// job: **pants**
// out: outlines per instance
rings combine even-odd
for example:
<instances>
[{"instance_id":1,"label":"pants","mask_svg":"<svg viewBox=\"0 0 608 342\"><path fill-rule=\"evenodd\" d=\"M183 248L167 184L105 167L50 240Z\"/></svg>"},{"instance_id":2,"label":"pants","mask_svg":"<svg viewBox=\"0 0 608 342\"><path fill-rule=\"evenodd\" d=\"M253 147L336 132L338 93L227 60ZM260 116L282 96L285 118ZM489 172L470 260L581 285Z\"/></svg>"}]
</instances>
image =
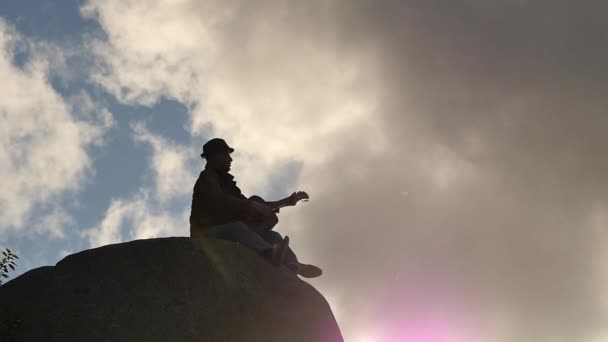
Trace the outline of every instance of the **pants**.
<instances>
[{"instance_id":1,"label":"pants","mask_svg":"<svg viewBox=\"0 0 608 342\"><path fill-rule=\"evenodd\" d=\"M236 221L221 225L211 227L204 230L203 234L208 237L232 241L237 242L258 252L261 253L270 249L275 245L281 242L283 238L278 232L271 230L260 235L253 231L243 222ZM294 264L298 263L295 253L288 247L285 258L286 264Z\"/></svg>"}]
</instances>

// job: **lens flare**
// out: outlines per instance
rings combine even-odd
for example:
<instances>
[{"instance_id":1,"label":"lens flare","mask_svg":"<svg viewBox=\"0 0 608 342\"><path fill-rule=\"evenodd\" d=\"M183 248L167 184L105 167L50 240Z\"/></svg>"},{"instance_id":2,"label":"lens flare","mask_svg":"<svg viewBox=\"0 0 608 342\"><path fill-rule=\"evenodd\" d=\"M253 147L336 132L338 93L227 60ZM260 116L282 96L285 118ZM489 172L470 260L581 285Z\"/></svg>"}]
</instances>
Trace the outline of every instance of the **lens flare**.
<instances>
[{"instance_id":1,"label":"lens flare","mask_svg":"<svg viewBox=\"0 0 608 342\"><path fill-rule=\"evenodd\" d=\"M407 315L400 315L400 317L394 317L385 322L381 342L472 342L476 340L470 334L466 333L466 329L462 322L457 315L449 314L441 309L435 311L426 309L422 310L419 309L408 312Z\"/></svg>"}]
</instances>

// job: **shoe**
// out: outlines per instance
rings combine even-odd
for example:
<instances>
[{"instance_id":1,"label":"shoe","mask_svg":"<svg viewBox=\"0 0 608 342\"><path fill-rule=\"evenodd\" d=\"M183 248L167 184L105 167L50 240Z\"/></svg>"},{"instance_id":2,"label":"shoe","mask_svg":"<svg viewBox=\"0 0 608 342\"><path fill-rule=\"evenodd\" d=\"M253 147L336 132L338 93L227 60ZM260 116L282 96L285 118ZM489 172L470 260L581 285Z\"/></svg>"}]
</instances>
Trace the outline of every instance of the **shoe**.
<instances>
[{"instance_id":1,"label":"shoe","mask_svg":"<svg viewBox=\"0 0 608 342\"><path fill-rule=\"evenodd\" d=\"M272 255L272 262L275 266L279 266L283 264L288 246L289 244L289 237L285 236L283 240L273 248Z\"/></svg>"},{"instance_id":2,"label":"shoe","mask_svg":"<svg viewBox=\"0 0 608 342\"><path fill-rule=\"evenodd\" d=\"M313 265L307 264L297 263L295 264L291 264L287 265L288 267L289 268L297 274L303 277L308 278L315 278L321 276L323 272L322 271L319 267Z\"/></svg>"}]
</instances>

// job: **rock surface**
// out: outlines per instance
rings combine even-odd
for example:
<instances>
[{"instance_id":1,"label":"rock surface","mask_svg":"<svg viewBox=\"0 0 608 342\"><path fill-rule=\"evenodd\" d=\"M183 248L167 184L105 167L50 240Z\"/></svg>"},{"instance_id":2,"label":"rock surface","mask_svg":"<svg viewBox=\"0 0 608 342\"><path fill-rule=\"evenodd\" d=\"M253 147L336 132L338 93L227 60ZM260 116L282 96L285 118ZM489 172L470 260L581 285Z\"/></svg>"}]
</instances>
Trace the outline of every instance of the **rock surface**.
<instances>
[{"instance_id":1,"label":"rock surface","mask_svg":"<svg viewBox=\"0 0 608 342\"><path fill-rule=\"evenodd\" d=\"M69 255L54 266L47 266L34 269L0 287L0 340L4 342L15 341L110 341L114 342L131 341L159 342L196 341L288 341L325 342L343 341L338 326L327 302L320 293L286 269L274 267L251 251L232 242L208 239L196 240L184 237L141 240L105 246Z\"/></svg>"}]
</instances>

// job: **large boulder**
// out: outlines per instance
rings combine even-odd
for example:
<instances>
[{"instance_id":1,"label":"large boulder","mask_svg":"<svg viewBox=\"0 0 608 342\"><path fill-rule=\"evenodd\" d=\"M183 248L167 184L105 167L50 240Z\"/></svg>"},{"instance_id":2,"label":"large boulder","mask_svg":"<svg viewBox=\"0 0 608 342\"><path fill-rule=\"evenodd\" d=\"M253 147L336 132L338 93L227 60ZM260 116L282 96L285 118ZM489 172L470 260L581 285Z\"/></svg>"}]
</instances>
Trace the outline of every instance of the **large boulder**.
<instances>
[{"instance_id":1,"label":"large boulder","mask_svg":"<svg viewBox=\"0 0 608 342\"><path fill-rule=\"evenodd\" d=\"M104 246L69 255L54 266L47 266L31 270L0 287L0 340L4 342L15 341L75 342L108 341L115 342L140 341L144 342L215 341L282 341L331 342L343 340L329 305L320 293L285 268L275 267L250 250L235 243L219 240L177 237L141 240Z\"/></svg>"}]
</instances>

